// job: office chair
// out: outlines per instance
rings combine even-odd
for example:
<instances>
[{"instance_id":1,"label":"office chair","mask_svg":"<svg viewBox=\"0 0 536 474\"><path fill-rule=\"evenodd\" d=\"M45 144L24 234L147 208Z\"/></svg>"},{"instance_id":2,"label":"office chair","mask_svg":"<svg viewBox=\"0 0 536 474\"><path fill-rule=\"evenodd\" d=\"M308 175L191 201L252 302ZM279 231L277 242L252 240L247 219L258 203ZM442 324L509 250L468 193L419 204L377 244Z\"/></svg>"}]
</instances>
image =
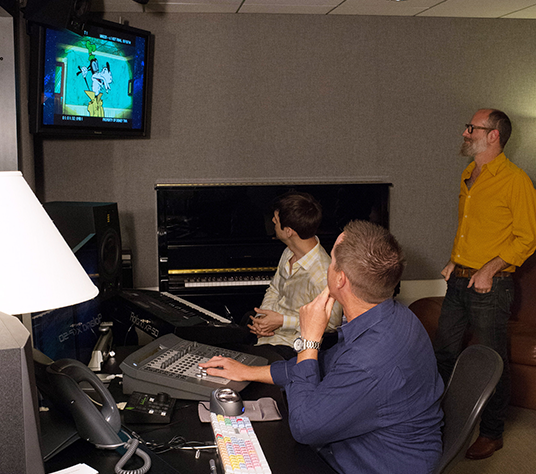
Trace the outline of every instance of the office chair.
<instances>
[{"instance_id":1,"label":"office chair","mask_svg":"<svg viewBox=\"0 0 536 474\"><path fill-rule=\"evenodd\" d=\"M438 464L432 474L444 474L450 471L465 453L471 440L474 429L487 402L493 393L503 371L503 362L501 358L494 350L482 345L471 345L464 350L458 358L452 374L442 397L442 406L444 413L443 440L443 453Z\"/></svg>"}]
</instances>

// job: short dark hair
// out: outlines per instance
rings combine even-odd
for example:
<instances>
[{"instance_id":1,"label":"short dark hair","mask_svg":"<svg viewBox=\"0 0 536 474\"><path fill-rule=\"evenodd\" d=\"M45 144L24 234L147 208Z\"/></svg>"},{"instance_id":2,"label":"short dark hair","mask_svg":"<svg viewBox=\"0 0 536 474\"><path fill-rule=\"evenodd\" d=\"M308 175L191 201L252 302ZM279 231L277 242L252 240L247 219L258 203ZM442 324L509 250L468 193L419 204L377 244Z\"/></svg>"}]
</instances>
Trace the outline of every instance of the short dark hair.
<instances>
[{"instance_id":1,"label":"short dark hair","mask_svg":"<svg viewBox=\"0 0 536 474\"><path fill-rule=\"evenodd\" d=\"M488 117L488 127L496 129L499 131L499 139L501 147L503 150L511 135L512 129L512 125L510 120L508 116L503 112L496 109L492 109Z\"/></svg>"},{"instance_id":2,"label":"short dark hair","mask_svg":"<svg viewBox=\"0 0 536 474\"><path fill-rule=\"evenodd\" d=\"M354 294L365 302L374 304L379 303L389 298L393 297L395 289L401 278L405 265L405 259L401 248L394 236L385 228L367 221L357 220L347 224L343 231L343 239L334 247L335 267L336 271L343 271L351 284Z\"/></svg>"},{"instance_id":3,"label":"short dark hair","mask_svg":"<svg viewBox=\"0 0 536 474\"><path fill-rule=\"evenodd\" d=\"M294 191L290 191L277 199L273 207L274 212L278 210L280 224L282 228L288 227L294 230L302 240L314 237L322 220L322 208L319 202L310 194Z\"/></svg>"}]
</instances>

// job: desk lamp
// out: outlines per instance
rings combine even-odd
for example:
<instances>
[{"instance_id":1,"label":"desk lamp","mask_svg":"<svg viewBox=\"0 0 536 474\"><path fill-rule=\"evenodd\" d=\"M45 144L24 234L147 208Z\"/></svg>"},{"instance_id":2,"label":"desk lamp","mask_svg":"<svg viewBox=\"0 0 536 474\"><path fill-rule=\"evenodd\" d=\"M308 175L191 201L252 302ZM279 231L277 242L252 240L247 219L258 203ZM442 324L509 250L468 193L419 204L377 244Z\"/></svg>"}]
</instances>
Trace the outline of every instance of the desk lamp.
<instances>
[{"instance_id":1,"label":"desk lamp","mask_svg":"<svg viewBox=\"0 0 536 474\"><path fill-rule=\"evenodd\" d=\"M0 418L0 473L35 474L44 473L39 437L39 420L30 333L15 315L49 310L72 305L94 298L98 291L20 173L16 171L1 171L0 176L0 404L2 411Z\"/></svg>"}]
</instances>

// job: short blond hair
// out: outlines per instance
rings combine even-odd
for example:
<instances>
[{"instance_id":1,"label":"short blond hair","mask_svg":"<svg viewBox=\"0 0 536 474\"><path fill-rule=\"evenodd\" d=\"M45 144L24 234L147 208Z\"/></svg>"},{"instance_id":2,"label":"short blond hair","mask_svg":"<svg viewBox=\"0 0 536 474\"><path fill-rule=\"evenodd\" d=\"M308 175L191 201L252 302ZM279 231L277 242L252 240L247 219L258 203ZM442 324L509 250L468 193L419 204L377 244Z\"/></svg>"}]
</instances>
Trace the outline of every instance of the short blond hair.
<instances>
[{"instance_id":1,"label":"short blond hair","mask_svg":"<svg viewBox=\"0 0 536 474\"><path fill-rule=\"evenodd\" d=\"M367 303L379 303L393 296L395 288L400 281L405 265L405 259L401 248L394 236L385 228L367 221L356 220L347 224L343 231L343 239L334 247L335 267L337 271L343 271L350 282L355 295Z\"/></svg>"}]
</instances>

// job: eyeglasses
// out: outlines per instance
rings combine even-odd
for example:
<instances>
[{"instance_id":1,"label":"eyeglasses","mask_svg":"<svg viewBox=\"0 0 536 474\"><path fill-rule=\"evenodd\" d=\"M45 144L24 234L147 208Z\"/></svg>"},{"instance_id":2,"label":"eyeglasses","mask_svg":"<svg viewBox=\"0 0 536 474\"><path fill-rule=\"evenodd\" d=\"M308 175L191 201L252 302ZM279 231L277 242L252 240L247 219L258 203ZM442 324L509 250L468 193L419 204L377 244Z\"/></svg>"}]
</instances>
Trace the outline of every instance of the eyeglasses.
<instances>
[{"instance_id":1,"label":"eyeglasses","mask_svg":"<svg viewBox=\"0 0 536 474\"><path fill-rule=\"evenodd\" d=\"M487 130L490 131L495 130L495 128L493 128L478 126L471 124L465 124L466 129L470 135L471 134L472 134L475 129Z\"/></svg>"}]
</instances>

